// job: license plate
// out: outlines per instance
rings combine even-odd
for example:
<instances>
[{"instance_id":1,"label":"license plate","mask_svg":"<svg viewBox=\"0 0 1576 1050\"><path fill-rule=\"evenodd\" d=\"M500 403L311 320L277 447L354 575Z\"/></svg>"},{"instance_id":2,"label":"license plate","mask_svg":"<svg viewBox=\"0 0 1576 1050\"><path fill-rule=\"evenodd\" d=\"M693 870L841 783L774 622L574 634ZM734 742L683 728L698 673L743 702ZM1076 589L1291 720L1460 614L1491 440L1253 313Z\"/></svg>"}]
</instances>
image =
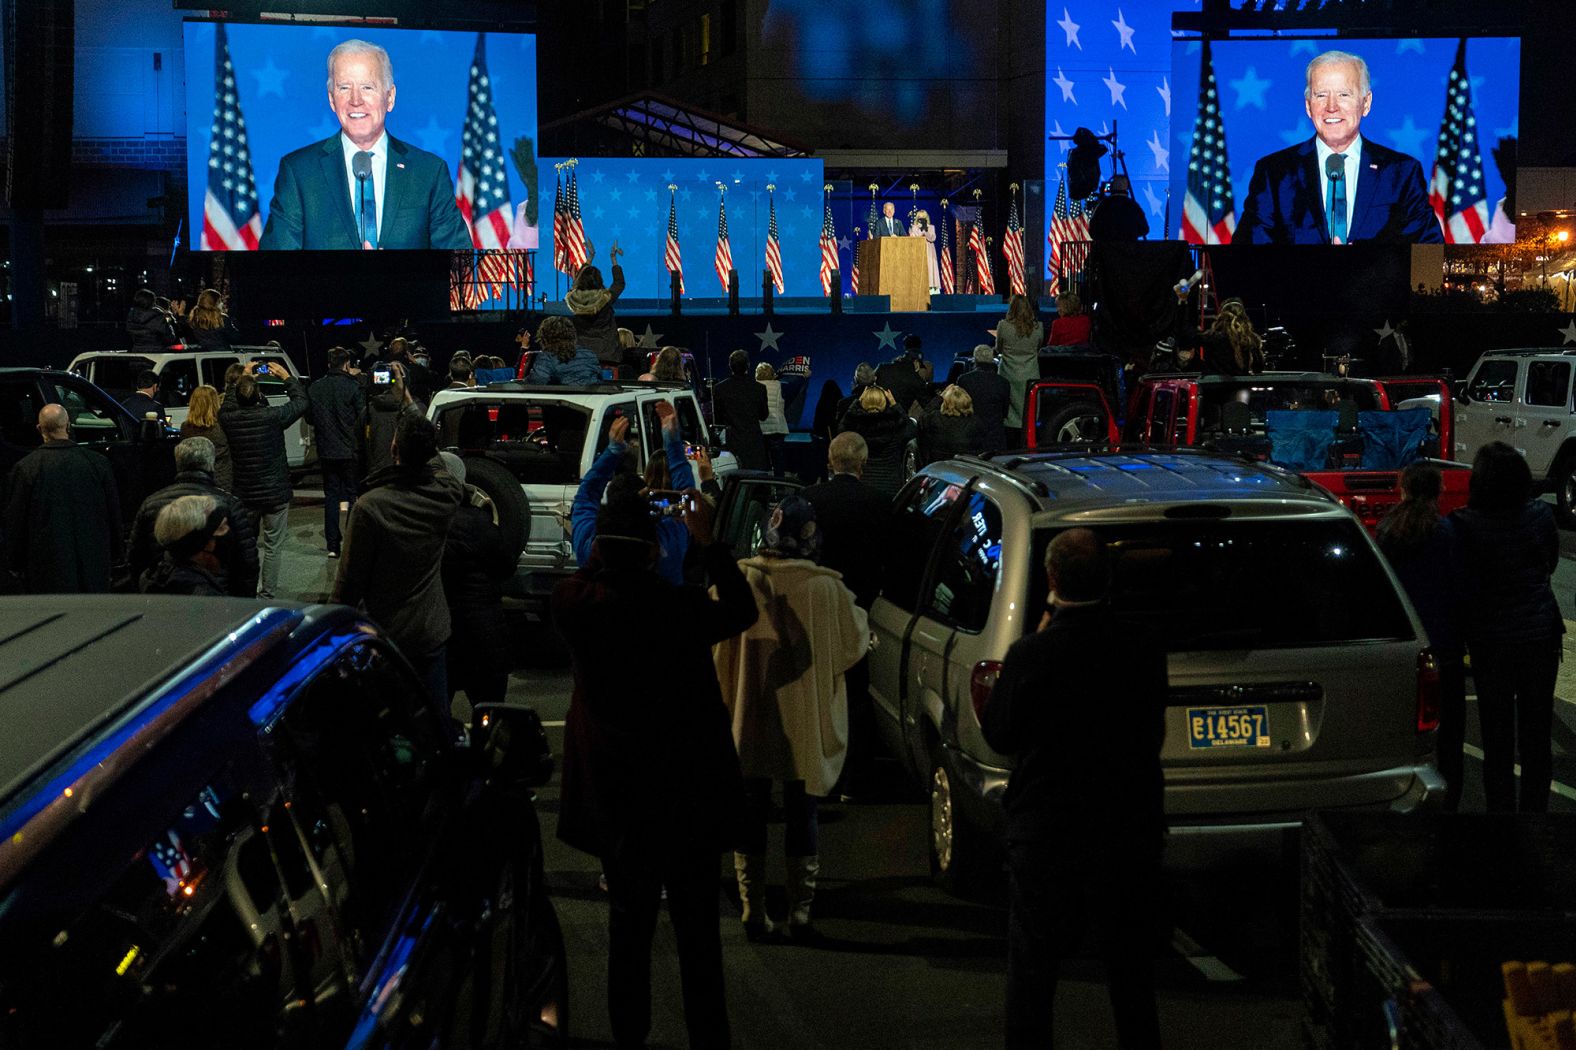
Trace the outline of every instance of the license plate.
<instances>
[{"instance_id":1,"label":"license plate","mask_svg":"<svg viewBox=\"0 0 1576 1050\"><path fill-rule=\"evenodd\" d=\"M1245 748L1269 748L1271 744L1268 728L1267 707L1261 705L1227 708L1189 708L1187 712L1190 750L1226 747Z\"/></svg>"}]
</instances>

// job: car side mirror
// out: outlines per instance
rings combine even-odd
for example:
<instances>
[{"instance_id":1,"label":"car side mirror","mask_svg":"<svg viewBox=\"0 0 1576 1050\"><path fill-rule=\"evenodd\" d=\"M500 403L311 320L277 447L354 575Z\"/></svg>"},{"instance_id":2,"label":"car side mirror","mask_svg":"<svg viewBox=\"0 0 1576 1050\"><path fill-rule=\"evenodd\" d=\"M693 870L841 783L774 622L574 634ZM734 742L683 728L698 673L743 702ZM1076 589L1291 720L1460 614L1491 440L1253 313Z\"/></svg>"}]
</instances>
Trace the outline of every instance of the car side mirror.
<instances>
[{"instance_id":1,"label":"car side mirror","mask_svg":"<svg viewBox=\"0 0 1576 1050\"><path fill-rule=\"evenodd\" d=\"M555 760L541 720L534 708L508 704L479 704L474 707L470 732L472 750L478 757L483 775L500 786L534 788L546 784L554 772Z\"/></svg>"}]
</instances>

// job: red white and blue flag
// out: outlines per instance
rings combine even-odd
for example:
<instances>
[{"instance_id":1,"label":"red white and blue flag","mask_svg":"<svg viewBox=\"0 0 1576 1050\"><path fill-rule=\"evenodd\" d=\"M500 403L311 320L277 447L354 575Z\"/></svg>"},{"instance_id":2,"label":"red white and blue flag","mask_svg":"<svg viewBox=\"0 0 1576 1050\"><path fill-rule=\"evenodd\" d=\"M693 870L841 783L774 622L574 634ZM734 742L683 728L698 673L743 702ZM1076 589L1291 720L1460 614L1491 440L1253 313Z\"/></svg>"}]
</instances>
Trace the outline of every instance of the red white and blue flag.
<instances>
[{"instance_id":1,"label":"red white and blue flag","mask_svg":"<svg viewBox=\"0 0 1576 1050\"><path fill-rule=\"evenodd\" d=\"M1230 244L1235 229L1236 217L1228 164L1226 141L1209 40L1203 43L1198 100L1189 156L1186 196L1183 203L1182 232L1185 241L1195 244Z\"/></svg>"},{"instance_id":2,"label":"red white and blue flag","mask_svg":"<svg viewBox=\"0 0 1576 1050\"><path fill-rule=\"evenodd\" d=\"M1490 224L1490 207L1486 194L1481 148L1476 132L1477 126L1472 106L1471 87L1466 68L1466 39L1461 37L1448 81L1445 109L1440 128L1435 162L1430 183L1429 200L1442 225L1446 243L1480 243Z\"/></svg>"},{"instance_id":3,"label":"red white and blue flag","mask_svg":"<svg viewBox=\"0 0 1576 1050\"><path fill-rule=\"evenodd\" d=\"M954 294L956 285L952 246L947 218L944 213L940 227L939 264L940 289L942 294Z\"/></svg>"},{"instance_id":4,"label":"red white and blue flag","mask_svg":"<svg viewBox=\"0 0 1576 1050\"><path fill-rule=\"evenodd\" d=\"M241 112L235 75L229 54L225 25L216 26L215 59L215 103L211 131L207 182L200 244L203 250L257 250L263 227L244 120Z\"/></svg>"},{"instance_id":5,"label":"red white and blue flag","mask_svg":"<svg viewBox=\"0 0 1576 1050\"><path fill-rule=\"evenodd\" d=\"M979 221L977 218L970 224L969 249L975 261L977 294L986 295L995 294L994 277L989 255Z\"/></svg>"},{"instance_id":6,"label":"red white and blue flag","mask_svg":"<svg viewBox=\"0 0 1576 1050\"><path fill-rule=\"evenodd\" d=\"M1048 264L1051 295L1059 294L1062 289L1062 276L1073 262L1070 244L1090 241L1091 237L1089 227L1091 202L1097 198L1098 191L1087 199L1075 202L1069 202L1064 169L1052 210L1050 223Z\"/></svg>"},{"instance_id":7,"label":"red white and blue flag","mask_svg":"<svg viewBox=\"0 0 1576 1050\"><path fill-rule=\"evenodd\" d=\"M568 182L567 193L568 197L565 224L566 256L570 266L567 272L573 277L588 262L588 251L579 202L577 174L571 166Z\"/></svg>"},{"instance_id":8,"label":"red white and blue flag","mask_svg":"<svg viewBox=\"0 0 1576 1050\"><path fill-rule=\"evenodd\" d=\"M664 262L668 271L678 275L680 295L685 294L681 253L679 241L679 232L676 215L676 199L674 191L670 189L670 209L664 255Z\"/></svg>"},{"instance_id":9,"label":"red white and blue flag","mask_svg":"<svg viewBox=\"0 0 1576 1050\"><path fill-rule=\"evenodd\" d=\"M569 258L567 250L567 201L563 188L561 170L555 177L555 189L553 209L553 265L555 269L565 273L569 273Z\"/></svg>"},{"instance_id":10,"label":"red white and blue flag","mask_svg":"<svg viewBox=\"0 0 1576 1050\"><path fill-rule=\"evenodd\" d=\"M1014 295L1027 295L1024 267L1024 244L1023 227L1019 220L1017 201L1014 193L1011 203L1008 222L1002 245L1003 254L1007 264L1010 292Z\"/></svg>"},{"instance_id":11,"label":"red white and blue flag","mask_svg":"<svg viewBox=\"0 0 1576 1050\"><path fill-rule=\"evenodd\" d=\"M778 226L775 210L774 194L769 190L769 220L765 251L765 265L772 278L776 294L782 294L784 290L784 278Z\"/></svg>"},{"instance_id":12,"label":"red white and blue flag","mask_svg":"<svg viewBox=\"0 0 1576 1050\"><path fill-rule=\"evenodd\" d=\"M457 204L470 230L473 247L480 249L499 249L508 246L513 213L510 203L507 168L504 153L499 142L491 81L488 75L485 54L485 33L478 33L475 51L469 73L466 117L462 134L462 151L455 191Z\"/></svg>"},{"instance_id":13,"label":"red white and blue flag","mask_svg":"<svg viewBox=\"0 0 1576 1050\"><path fill-rule=\"evenodd\" d=\"M729 291L729 273L733 269L725 206L725 190L719 197L719 213L717 243L714 259L714 267L725 294Z\"/></svg>"},{"instance_id":14,"label":"red white and blue flag","mask_svg":"<svg viewBox=\"0 0 1576 1050\"><path fill-rule=\"evenodd\" d=\"M839 248L829 198L826 197L823 224L819 241L820 255L819 276L824 296L832 295L832 275L839 270Z\"/></svg>"}]
</instances>

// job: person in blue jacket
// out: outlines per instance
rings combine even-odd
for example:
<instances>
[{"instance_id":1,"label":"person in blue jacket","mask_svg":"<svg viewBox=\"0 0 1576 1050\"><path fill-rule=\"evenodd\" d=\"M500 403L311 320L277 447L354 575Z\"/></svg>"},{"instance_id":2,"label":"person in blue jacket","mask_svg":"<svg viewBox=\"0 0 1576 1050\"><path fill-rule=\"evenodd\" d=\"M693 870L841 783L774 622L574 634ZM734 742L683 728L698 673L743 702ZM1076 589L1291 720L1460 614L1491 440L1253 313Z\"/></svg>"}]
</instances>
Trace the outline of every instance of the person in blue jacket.
<instances>
[{"instance_id":1,"label":"person in blue jacket","mask_svg":"<svg viewBox=\"0 0 1576 1050\"><path fill-rule=\"evenodd\" d=\"M602 366L595 354L589 350L577 347L575 327L569 317L555 316L545 317L538 327L537 338L539 349L528 377L528 383L542 385L589 386L602 382Z\"/></svg>"},{"instance_id":2,"label":"person in blue jacket","mask_svg":"<svg viewBox=\"0 0 1576 1050\"><path fill-rule=\"evenodd\" d=\"M573 503L571 512L572 542L577 564L583 566L589 563L596 534L597 519L604 493L614 485L640 487L646 479L623 469L628 457L627 436L631 418L623 415L613 421L609 429L609 443L584 476ZM669 402L659 401L655 407L660 420L668 485L645 485L686 491L695 487L693 471L687 458L675 411ZM685 582L684 566L689 546L689 532L681 517L664 515L657 519L658 540L661 549L656 570L661 577L678 586Z\"/></svg>"}]
</instances>

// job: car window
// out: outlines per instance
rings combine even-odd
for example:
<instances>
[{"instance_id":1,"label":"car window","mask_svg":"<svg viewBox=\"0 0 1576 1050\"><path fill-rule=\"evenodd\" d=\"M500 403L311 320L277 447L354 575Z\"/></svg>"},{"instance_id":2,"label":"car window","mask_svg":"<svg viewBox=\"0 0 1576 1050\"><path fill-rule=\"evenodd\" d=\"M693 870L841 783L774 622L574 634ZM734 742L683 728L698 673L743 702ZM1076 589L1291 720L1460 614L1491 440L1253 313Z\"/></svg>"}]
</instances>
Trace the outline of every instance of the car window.
<instances>
[{"instance_id":1,"label":"car window","mask_svg":"<svg viewBox=\"0 0 1576 1050\"><path fill-rule=\"evenodd\" d=\"M1571 366L1569 362L1559 361L1531 361L1528 366L1525 388L1525 403L1530 406L1565 407L1568 402L1571 376Z\"/></svg>"},{"instance_id":2,"label":"car window","mask_svg":"<svg viewBox=\"0 0 1576 1050\"><path fill-rule=\"evenodd\" d=\"M984 627L988 619L999 571L1001 548L1002 516L996 504L980 492L969 492L964 509L942 543L934 584L925 608L926 614L965 631L976 632Z\"/></svg>"},{"instance_id":3,"label":"car window","mask_svg":"<svg viewBox=\"0 0 1576 1050\"><path fill-rule=\"evenodd\" d=\"M166 408L184 407L189 404L191 393L197 384L197 374L195 362L188 359L174 359L166 362L159 374L160 380L158 399Z\"/></svg>"},{"instance_id":4,"label":"car window","mask_svg":"<svg viewBox=\"0 0 1576 1050\"><path fill-rule=\"evenodd\" d=\"M929 475L922 475L912 480L900 495L896 503L886 545L888 555L883 568L882 596L905 609L914 610L919 607L920 591L931 556L941 535L948 513L964 493L964 486Z\"/></svg>"},{"instance_id":5,"label":"car window","mask_svg":"<svg viewBox=\"0 0 1576 1050\"><path fill-rule=\"evenodd\" d=\"M289 814L313 865L327 875L352 938L351 954L362 968L369 963L416 872L423 843L432 832L428 816L439 756L435 720L417 683L400 663L371 642L355 646L317 676L265 735L291 805Z\"/></svg>"},{"instance_id":6,"label":"car window","mask_svg":"<svg viewBox=\"0 0 1576 1050\"><path fill-rule=\"evenodd\" d=\"M1168 521L1098 527L1112 552L1112 603L1115 611L1149 629L1171 651L1293 648L1414 637L1409 620L1394 588L1362 530L1354 520L1284 521L1258 519L1253 521ZM1045 530L1036 536L1035 564L1040 564L1053 531ZM1043 576L1039 583L1039 600L1043 600Z\"/></svg>"},{"instance_id":7,"label":"car window","mask_svg":"<svg viewBox=\"0 0 1576 1050\"><path fill-rule=\"evenodd\" d=\"M256 375L260 388L266 397L285 397L288 393L288 389L283 379L266 375ZM294 376L294 370L287 358L280 355L256 355L249 359L268 364L283 364L290 373Z\"/></svg>"},{"instance_id":8,"label":"car window","mask_svg":"<svg viewBox=\"0 0 1576 1050\"><path fill-rule=\"evenodd\" d=\"M1248 383L1200 383L1201 424L1206 430L1219 427L1223 403L1233 401L1247 404L1252 428L1262 434L1266 428L1266 413L1270 411L1322 410L1333 409L1343 401L1354 403L1359 411L1379 410L1378 387L1366 382L1281 382Z\"/></svg>"},{"instance_id":9,"label":"car window","mask_svg":"<svg viewBox=\"0 0 1576 1050\"><path fill-rule=\"evenodd\" d=\"M637 469L645 469L640 430L640 422L634 399L608 404L604 410L599 433L595 448L595 455L600 455L606 448L609 442L609 432L614 421L619 418L628 418L631 424L626 439L627 443L636 449L640 463Z\"/></svg>"},{"instance_id":10,"label":"car window","mask_svg":"<svg viewBox=\"0 0 1576 1050\"><path fill-rule=\"evenodd\" d=\"M131 439L128 430L130 425L123 412L117 412L115 407L105 402L101 394L90 387L80 387L57 380L45 379L46 389L54 395L56 400L65 407L70 417L73 438L77 443L95 445L125 442Z\"/></svg>"},{"instance_id":11,"label":"car window","mask_svg":"<svg viewBox=\"0 0 1576 1050\"><path fill-rule=\"evenodd\" d=\"M462 450L487 452L490 458L509 469L522 484L571 484L579 481L582 454L591 424L591 410L583 405L552 399L510 399L494 401L478 398L468 398L444 407L438 418L441 434L454 434Z\"/></svg>"},{"instance_id":12,"label":"car window","mask_svg":"<svg viewBox=\"0 0 1576 1050\"><path fill-rule=\"evenodd\" d=\"M754 556L762 542L765 528L770 519L772 509L786 496L802 489L798 483L757 479L746 482L733 482L737 487L717 539L728 545L736 558L745 558Z\"/></svg>"},{"instance_id":13,"label":"car window","mask_svg":"<svg viewBox=\"0 0 1576 1050\"><path fill-rule=\"evenodd\" d=\"M107 890L85 905L74 922L29 953L29 970L1 992L6 1047L91 1046L129 1050L169 1044L173 1032L201 1033L202 1044L249 1048L274 1047L287 1012L323 990L310 974L316 962L331 977L334 962L322 952L335 946L330 931L305 931L289 920L265 837L246 798L226 770L218 770L192 799L171 814L168 826L139 851Z\"/></svg>"},{"instance_id":14,"label":"car window","mask_svg":"<svg viewBox=\"0 0 1576 1050\"><path fill-rule=\"evenodd\" d=\"M155 370L153 360L140 356L115 354L95 357L88 363L91 368L90 380L119 401L131 395L136 389L136 379L141 372Z\"/></svg>"},{"instance_id":15,"label":"car window","mask_svg":"<svg viewBox=\"0 0 1576 1050\"><path fill-rule=\"evenodd\" d=\"M225 373L230 366L239 362L240 358L232 356L205 357L199 362L202 370L202 382L213 387L222 394L225 387L224 379Z\"/></svg>"},{"instance_id":16,"label":"car window","mask_svg":"<svg viewBox=\"0 0 1576 1050\"><path fill-rule=\"evenodd\" d=\"M1146 440L1152 444L1168 444L1171 440L1171 414L1174 409L1176 399L1174 390L1170 387L1159 387L1154 390Z\"/></svg>"},{"instance_id":17,"label":"car window","mask_svg":"<svg viewBox=\"0 0 1576 1050\"><path fill-rule=\"evenodd\" d=\"M1467 387L1466 395L1470 401L1496 403L1513 401L1518 365L1515 360L1489 360L1481 363Z\"/></svg>"},{"instance_id":18,"label":"car window","mask_svg":"<svg viewBox=\"0 0 1576 1050\"><path fill-rule=\"evenodd\" d=\"M43 401L35 382L31 378L0 381L0 440L8 445L25 449L36 447L43 442L37 429L38 415L43 406Z\"/></svg>"},{"instance_id":19,"label":"car window","mask_svg":"<svg viewBox=\"0 0 1576 1050\"><path fill-rule=\"evenodd\" d=\"M669 399L674 406L683 440L687 443L704 443L705 435L693 402L686 398ZM659 399L654 398L643 402L642 418L645 423L647 434L652 435L651 440L655 443L661 433L660 423L655 407Z\"/></svg>"}]
</instances>

